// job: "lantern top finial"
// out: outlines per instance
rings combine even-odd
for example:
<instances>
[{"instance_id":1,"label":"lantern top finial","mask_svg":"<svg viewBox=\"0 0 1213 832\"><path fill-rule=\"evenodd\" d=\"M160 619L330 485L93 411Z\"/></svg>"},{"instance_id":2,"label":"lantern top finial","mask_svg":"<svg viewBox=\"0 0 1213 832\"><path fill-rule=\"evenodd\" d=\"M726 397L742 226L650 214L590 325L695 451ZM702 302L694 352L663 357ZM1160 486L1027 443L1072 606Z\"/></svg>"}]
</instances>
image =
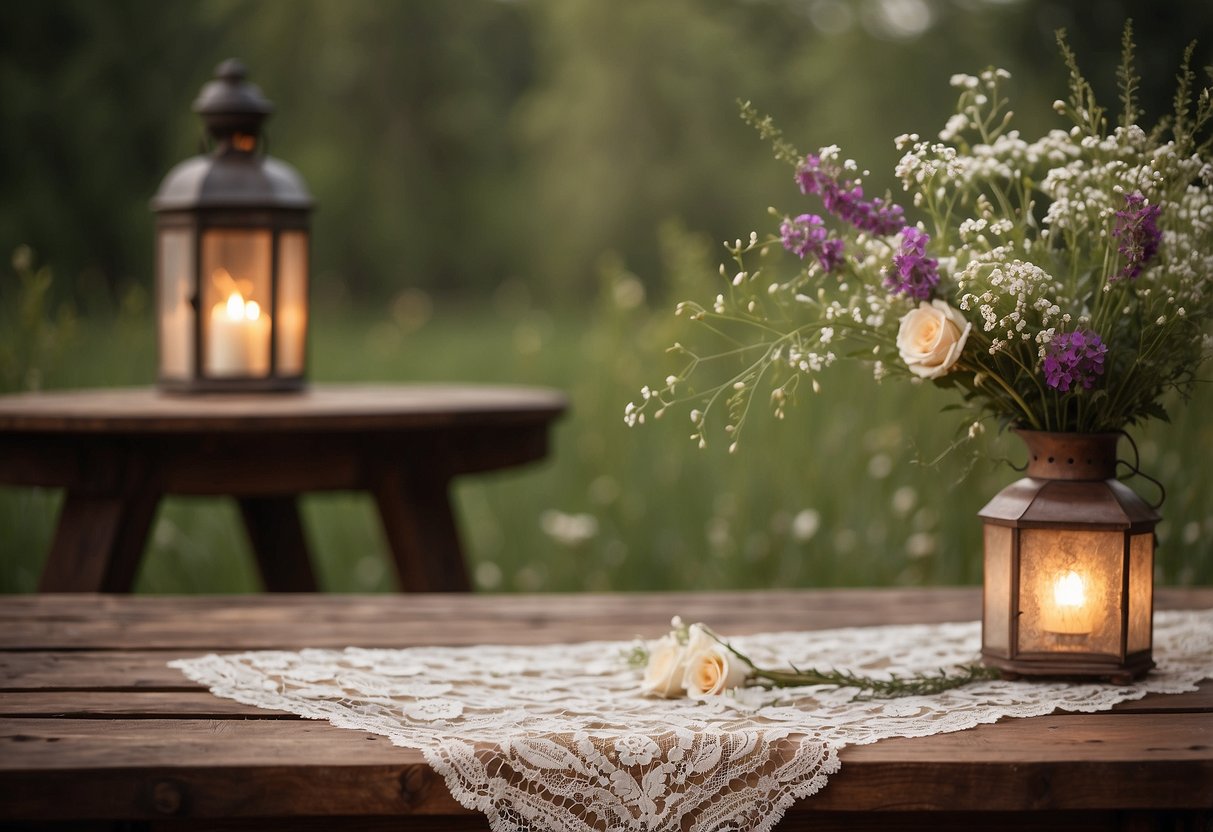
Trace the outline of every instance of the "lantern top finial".
<instances>
[{"instance_id":1,"label":"lantern top finial","mask_svg":"<svg viewBox=\"0 0 1213 832\"><path fill-rule=\"evenodd\" d=\"M255 137L258 133L262 122L274 109L272 102L266 98L258 86L248 81L248 69L240 59L231 58L219 64L215 72L215 78L204 85L193 104L193 110L202 117L209 131L216 140L225 143L236 133Z\"/></svg>"},{"instance_id":2,"label":"lantern top finial","mask_svg":"<svg viewBox=\"0 0 1213 832\"><path fill-rule=\"evenodd\" d=\"M291 166L266 154L260 135L261 123L275 108L258 87L247 80L248 71L242 60L228 59L216 68L215 77L203 86L193 105L193 110L201 115L214 142L212 152L193 157L177 165L166 176L152 200L153 210L160 212L193 211L215 209L308 211L314 204L301 177Z\"/></svg>"}]
</instances>

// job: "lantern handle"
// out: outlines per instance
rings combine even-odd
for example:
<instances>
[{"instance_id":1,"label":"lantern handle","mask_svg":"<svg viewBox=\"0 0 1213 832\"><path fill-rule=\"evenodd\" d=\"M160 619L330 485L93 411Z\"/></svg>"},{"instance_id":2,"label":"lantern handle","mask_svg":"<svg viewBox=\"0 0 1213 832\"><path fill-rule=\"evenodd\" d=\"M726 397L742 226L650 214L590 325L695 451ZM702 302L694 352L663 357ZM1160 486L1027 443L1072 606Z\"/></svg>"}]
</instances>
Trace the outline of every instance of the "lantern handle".
<instances>
[{"instance_id":1,"label":"lantern handle","mask_svg":"<svg viewBox=\"0 0 1213 832\"><path fill-rule=\"evenodd\" d=\"M1126 466L1130 472L1129 476L1139 475L1152 483L1159 490L1159 498L1157 503L1149 504L1151 509L1156 511L1164 504L1166 497L1166 491L1164 485L1157 479L1143 472L1140 468L1140 455L1137 445L1129 433L1124 430L1117 431L1127 439L1134 452L1134 460L1132 464L1126 460L1118 459L1117 464Z\"/></svg>"},{"instance_id":2,"label":"lantern handle","mask_svg":"<svg viewBox=\"0 0 1213 832\"><path fill-rule=\"evenodd\" d=\"M1026 461L1021 465L1016 465L1009 456L1004 457L1001 461L1006 463L1012 470L1018 473L1021 473L1027 470L1031 461L1031 453L1029 452Z\"/></svg>"}]
</instances>

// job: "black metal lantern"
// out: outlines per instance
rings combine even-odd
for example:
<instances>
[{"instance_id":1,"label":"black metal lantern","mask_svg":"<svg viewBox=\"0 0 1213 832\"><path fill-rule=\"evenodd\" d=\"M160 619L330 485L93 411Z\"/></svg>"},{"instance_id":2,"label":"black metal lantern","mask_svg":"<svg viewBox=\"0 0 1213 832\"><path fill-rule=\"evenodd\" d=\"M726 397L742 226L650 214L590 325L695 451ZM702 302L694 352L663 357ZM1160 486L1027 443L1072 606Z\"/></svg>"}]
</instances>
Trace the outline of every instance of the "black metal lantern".
<instances>
[{"instance_id":1,"label":"black metal lantern","mask_svg":"<svg viewBox=\"0 0 1213 832\"><path fill-rule=\"evenodd\" d=\"M219 64L215 79L205 84L192 107L204 120L213 146L211 152L183 161L167 174L151 204L157 215L156 268L159 386L177 392L298 390L304 385L308 320L309 216L314 203L300 175L290 166L265 154L260 129L274 107L247 78L246 66L234 59Z\"/></svg>"}]
</instances>

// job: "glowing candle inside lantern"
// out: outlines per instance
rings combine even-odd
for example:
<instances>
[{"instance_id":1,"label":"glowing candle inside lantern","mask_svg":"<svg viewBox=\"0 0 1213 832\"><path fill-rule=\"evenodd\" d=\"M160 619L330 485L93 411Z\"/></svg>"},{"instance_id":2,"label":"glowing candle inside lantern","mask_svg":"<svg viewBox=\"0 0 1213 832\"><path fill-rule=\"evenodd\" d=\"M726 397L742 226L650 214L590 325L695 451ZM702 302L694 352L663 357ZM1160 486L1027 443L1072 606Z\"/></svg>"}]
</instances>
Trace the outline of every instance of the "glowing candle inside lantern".
<instances>
[{"instance_id":1,"label":"glowing candle inside lantern","mask_svg":"<svg viewBox=\"0 0 1213 832\"><path fill-rule=\"evenodd\" d=\"M1042 610L1042 625L1044 630L1060 634L1089 634L1094 628L1094 604L1090 602L1084 578L1074 570L1069 570L1052 581L1050 597L1043 599Z\"/></svg>"},{"instance_id":2,"label":"glowing candle inside lantern","mask_svg":"<svg viewBox=\"0 0 1213 832\"><path fill-rule=\"evenodd\" d=\"M216 304L211 310L210 325L207 341L207 373L213 376L267 376L269 371L270 343L270 319L261 313L260 305L254 300L245 300L238 290L233 290L225 302Z\"/></svg>"}]
</instances>

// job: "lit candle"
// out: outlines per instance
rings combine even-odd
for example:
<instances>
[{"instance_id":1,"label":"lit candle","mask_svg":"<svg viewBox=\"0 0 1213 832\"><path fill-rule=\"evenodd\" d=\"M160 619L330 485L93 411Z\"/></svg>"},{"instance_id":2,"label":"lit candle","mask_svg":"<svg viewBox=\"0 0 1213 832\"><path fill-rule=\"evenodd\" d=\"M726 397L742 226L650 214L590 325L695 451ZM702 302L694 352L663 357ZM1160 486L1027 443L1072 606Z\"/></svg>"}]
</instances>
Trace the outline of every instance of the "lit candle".
<instances>
[{"instance_id":1,"label":"lit candle","mask_svg":"<svg viewBox=\"0 0 1213 832\"><path fill-rule=\"evenodd\" d=\"M1044 630L1059 634L1088 634L1093 630L1094 606L1088 601L1085 581L1082 576L1072 569L1054 579L1052 583L1051 591L1042 603L1042 625Z\"/></svg>"},{"instance_id":2,"label":"lit candle","mask_svg":"<svg viewBox=\"0 0 1213 832\"><path fill-rule=\"evenodd\" d=\"M217 304L212 308L207 343L207 373L214 376L267 376L269 371L270 340L270 321L268 316L262 315L259 304L252 300L246 301L239 291L232 291L226 302Z\"/></svg>"}]
</instances>

